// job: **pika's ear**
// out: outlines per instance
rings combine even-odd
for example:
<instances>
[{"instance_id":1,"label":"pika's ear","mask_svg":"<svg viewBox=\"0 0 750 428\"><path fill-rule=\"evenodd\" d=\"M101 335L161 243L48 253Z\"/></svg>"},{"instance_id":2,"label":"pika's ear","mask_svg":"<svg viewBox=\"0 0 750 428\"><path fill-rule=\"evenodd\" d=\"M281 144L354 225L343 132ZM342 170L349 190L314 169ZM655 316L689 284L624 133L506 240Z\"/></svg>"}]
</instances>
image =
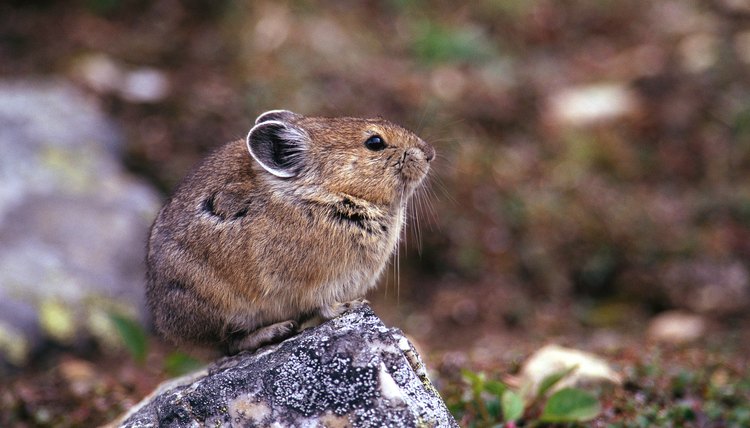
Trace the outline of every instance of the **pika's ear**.
<instances>
[{"instance_id":1,"label":"pika's ear","mask_svg":"<svg viewBox=\"0 0 750 428\"><path fill-rule=\"evenodd\" d=\"M298 119L302 117L302 116L296 113L286 110L270 110L263 113L256 118L255 123L256 125L263 122L273 120L279 121L286 122Z\"/></svg>"},{"instance_id":2,"label":"pika's ear","mask_svg":"<svg viewBox=\"0 0 750 428\"><path fill-rule=\"evenodd\" d=\"M277 177L286 178L295 176L302 166L309 138L306 132L302 129L278 120L267 120L256 125L250 130L246 141L248 149L252 157L266 170Z\"/></svg>"}]
</instances>

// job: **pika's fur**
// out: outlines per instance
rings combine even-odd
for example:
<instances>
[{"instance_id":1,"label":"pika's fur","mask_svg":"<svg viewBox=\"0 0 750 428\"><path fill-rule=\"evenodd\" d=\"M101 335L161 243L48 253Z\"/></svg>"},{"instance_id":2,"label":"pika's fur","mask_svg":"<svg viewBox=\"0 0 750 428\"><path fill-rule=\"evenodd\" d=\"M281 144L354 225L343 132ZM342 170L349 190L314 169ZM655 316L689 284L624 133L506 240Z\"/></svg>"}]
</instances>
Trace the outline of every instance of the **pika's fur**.
<instances>
[{"instance_id":1,"label":"pika's fur","mask_svg":"<svg viewBox=\"0 0 750 428\"><path fill-rule=\"evenodd\" d=\"M410 131L382 119L305 117L282 109L260 114L245 141L239 140L226 144L204 160L182 181L153 224L148 245L146 298L157 331L174 343L221 347L227 354L250 349L294 335L301 323L311 319L323 320L335 317L375 285L396 247L403 224L406 202L425 177L436 151Z\"/></svg>"}]
</instances>

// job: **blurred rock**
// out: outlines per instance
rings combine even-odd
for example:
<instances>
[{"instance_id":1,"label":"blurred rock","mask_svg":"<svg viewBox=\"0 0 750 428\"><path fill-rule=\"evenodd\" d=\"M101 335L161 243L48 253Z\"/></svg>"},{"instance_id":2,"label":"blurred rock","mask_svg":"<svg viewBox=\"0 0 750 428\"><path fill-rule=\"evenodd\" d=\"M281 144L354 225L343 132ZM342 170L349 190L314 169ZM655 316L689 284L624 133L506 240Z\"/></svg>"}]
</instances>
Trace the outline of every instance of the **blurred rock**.
<instances>
[{"instance_id":1,"label":"blurred rock","mask_svg":"<svg viewBox=\"0 0 750 428\"><path fill-rule=\"evenodd\" d=\"M734 45L736 53L739 59L746 64L750 64L750 30L746 30L748 31L741 32L736 35L734 39Z\"/></svg>"},{"instance_id":2,"label":"blurred rock","mask_svg":"<svg viewBox=\"0 0 750 428\"><path fill-rule=\"evenodd\" d=\"M124 72L119 65L113 59L106 55L102 54L90 54L79 59L74 66L74 74L78 77L89 87L95 91L101 93L115 92L123 80Z\"/></svg>"},{"instance_id":3,"label":"blurred rock","mask_svg":"<svg viewBox=\"0 0 750 428\"><path fill-rule=\"evenodd\" d=\"M78 359L69 359L60 363L57 369L62 377L66 382L69 390L75 395L79 397L84 397L92 393L97 386L101 381L101 377L94 365L86 361Z\"/></svg>"},{"instance_id":4,"label":"blurred rock","mask_svg":"<svg viewBox=\"0 0 750 428\"><path fill-rule=\"evenodd\" d=\"M252 41L254 48L262 52L269 52L275 50L281 46L287 38L290 32L291 20L289 14L289 10L283 5L273 3L260 6L259 18L254 28L254 34L245 38Z\"/></svg>"},{"instance_id":5,"label":"blurred rock","mask_svg":"<svg viewBox=\"0 0 750 428\"><path fill-rule=\"evenodd\" d=\"M546 112L547 120L551 125L564 126L587 126L624 117L632 114L636 111L638 103L635 94L622 83L601 83L591 85L567 88L552 94L548 99Z\"/></svg>"},{"instance_id":6,"label":"blurred rock","mask_svg":"<svg viewBox=\"0 0 750 428\"><path fill-rule=\"evenodd\" d=\"M647 335L650 340L661 342L679 344L693 341L703 336L706 330L706 323L703 317L685 312L677 311L668 311L657 316L650 321L647 331Z\"/></svg>"},{"instance_id":7,"label":"blurred rock","mask_svg":"<svg viewBox=\"0 0 750 428\"><path fill-rule=\"evenodd\" d=\"M362 307L277 344L261 349L255 353L244 353L223 359L198 372L166 382L123 417L120 427L159 426L235 426L360 427L457 427L456 423L426 375L426 369L419 356L400 330L387 328L369 307Z\"/></svg>"},{"instance_id":8,"label":"blurred rock","mask_svg":"<svg viewBox=\"0 0 750 428\"><path fill-rule=\"evenodd\" d=\"M746 0L719 0L717 3L726 10L734 13L743 14L750 14L750 3Z\"/></svg>"},{"instance_id":9,"label":"blurred rock","mask_svg":"<svg viewBox=\"0 0 750 428\"><path fill-rule=\"evenodd\" d=\"M463 95L466 86L467 80L462 72L456 67L443 66L435 69L432 73L430 80L430 89L436 96L446 101L451 101L455 100Z\"/></svg>"},{"instance_id":10,"label":"blurred rock","mask_svg":"<svg viewBox=\"0 0 750 428\"><path fill-rule=\"evenodd\" d=\"M681 56L683 68L689 72L699 73L707 70L716 64L720 53L720 40L718 36L710 33L693 34L685 38L679 45L679 51Z\"/></svg>"},{"instance_id":11,"label":"blurred rock","mask_svg":"<svg viewBox=\"0 0 750 428\"><path fill-rule=\"evenodd\" d=\"M528 394L535 395L544 379L553 374L575 367L572 372L556 384L551 391L555 391L567 387L587 385L621 384L621 376L610 368L606 362L597 356L584 352L551 344L543 347L533 354L522 366L520 377L521 388Z\"/></svg>"},{"instance_id":12,"label":"blurred rock","mask_svg":"<svg viewBox=\"0 0 750 428\"><path fill-rule=\"evenodd\" d=\"M750 309L750 273L741 260L717 261L710 259L697 259L670 263L665 268L661 278L662 286L672 305L700 313L707 313L723 315L741 313Z\"/></svg>"},{"instance_id":13,"label":"blurred rock","mask_svg":"<svg viewBox=\"0 0 750 428\"><path fill-rule=\"evenodd\" d=\"M84 84L99 93L115 93L128 101L138 103L153 103L161 101L170 94L170 80L164 72L154 68L144 67L131 70L104 54L90 54L78 59L73 67L73 74Z\"/></svg>"},{"instance_id":14,"label":"blurred rock","mask_svg":"<svg viewBox=\"0 0 750 428\"><path fill-rule=\"evenodd\" d=\"M124 99L132 102L149 103L154 103L163 100L169 93L170 87L169 80L164 72L153 68L140 68L126 73L122 84L119 88L120 93Z\"/></svg>"},{"instance_id":15,"label":"blurred rock","mask_svg":"<svg viewBox=\"0 0 750 428\"><path fill-rule=\"evenodd\" d=\"M93 103L70 85L61 81L29 81L0 81L0 183L0 352L0 358L21 365L29 353L48 337L70 344L88 333L111 337L116 335L100 323L111 310L139 317L144 271L142 264L147 229L159 205L159 198L153 190L124 172L118 161L118 150L122 140L118 132Z\"/></svg>"}]
</instances>

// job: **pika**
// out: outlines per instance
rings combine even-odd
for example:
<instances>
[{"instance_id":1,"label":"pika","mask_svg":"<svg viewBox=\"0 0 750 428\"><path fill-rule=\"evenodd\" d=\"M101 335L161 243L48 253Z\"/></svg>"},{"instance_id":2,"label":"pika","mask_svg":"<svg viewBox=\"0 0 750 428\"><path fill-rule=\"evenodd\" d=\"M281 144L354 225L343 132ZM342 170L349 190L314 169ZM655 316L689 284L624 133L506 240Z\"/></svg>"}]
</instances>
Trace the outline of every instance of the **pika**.
<instances>
[{"instance_id":1,"label":"pika","mask_svg":"<svg viewBox=\"0 0 750 428\"><path fill-rule=\"evenodd\" d=\"M382 119L306 117L286 110L271 110L260 115L245 139L227 143L196 166L182 181L156 217L148 240L146 299L157 332L174 344L216 347L228 354L254 349L290 337L311 320L320 322L338 316L375 286L396 246L405 220L406 203L424 179L436 154L434 148L408 130Z\"/></svg>"}]
</instances>

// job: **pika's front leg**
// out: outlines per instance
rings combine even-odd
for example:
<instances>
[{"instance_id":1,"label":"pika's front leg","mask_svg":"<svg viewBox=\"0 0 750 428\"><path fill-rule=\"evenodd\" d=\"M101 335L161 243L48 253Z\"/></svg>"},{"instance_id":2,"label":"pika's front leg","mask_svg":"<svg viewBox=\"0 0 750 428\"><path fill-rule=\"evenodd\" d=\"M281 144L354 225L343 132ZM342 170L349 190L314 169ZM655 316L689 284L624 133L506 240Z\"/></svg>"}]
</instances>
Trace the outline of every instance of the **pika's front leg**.
<instances>
[{"instance_id":1,"label":"pika's front leg","mask_svg":"<svg viewBox=\"0 0 750 428\"><path fill-rule=\"evenodd\" d=\"M370 302L363 298L345 302L337 302L333 304L320 307L314 315L302 323L299 330L304 330L321 324L324 322L337 317L343 314L351 309L355 309L368 304Z\"/></svg>"},{"instance_id":2,"label":"pika's front leg","mask_svg":"<svg viewBox=\"0 0 750 428\"><path fill-rule=\"evenodd\" d=\"M280 342L292 336L299 331L297 322L293 320L289 320L262 327L245 335L242 335L232 339L228 342L227 353L231 355L236 354L242 351L254 351L263 346L266 345Z\"/></svg>"}]
</instances>

